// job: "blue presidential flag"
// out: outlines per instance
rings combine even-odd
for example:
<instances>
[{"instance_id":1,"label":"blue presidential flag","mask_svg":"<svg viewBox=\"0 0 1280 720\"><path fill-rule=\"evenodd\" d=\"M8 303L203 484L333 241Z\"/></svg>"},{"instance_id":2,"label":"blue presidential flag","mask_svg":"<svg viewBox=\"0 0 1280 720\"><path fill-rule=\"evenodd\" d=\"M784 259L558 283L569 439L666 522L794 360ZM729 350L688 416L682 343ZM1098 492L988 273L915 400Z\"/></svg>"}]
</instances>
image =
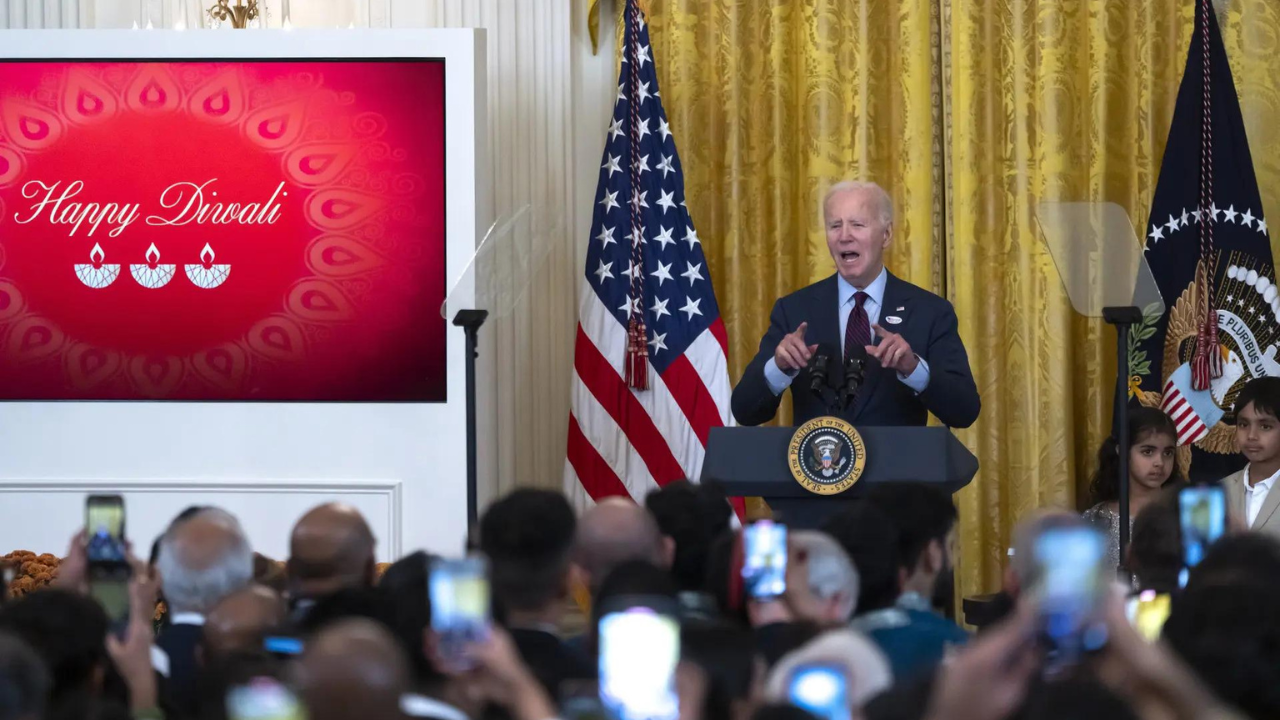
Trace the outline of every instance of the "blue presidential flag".
<instances>
[{"instance_id":1,"label":"blue presidential flag","mask_svg":"<svg viewBox=\"0 0 1280 720\"><path fill-rule=\"evenodd\" d=\"M1148 314L1134 331L1129 350L1130 397L1146 405L1161 407L1175 421L1182 458L1196 476L1215 480L1243 464L1235 453L1232 403L1244 384L1253 377L1280 375L1277 348L1280 311L1267 223L1256 180L1237 94L1211 1L1197 0L1196 21L1149 219L1145 229L1145 253L1167 309L1163 315Z\"/></svg>"}]
</instances>

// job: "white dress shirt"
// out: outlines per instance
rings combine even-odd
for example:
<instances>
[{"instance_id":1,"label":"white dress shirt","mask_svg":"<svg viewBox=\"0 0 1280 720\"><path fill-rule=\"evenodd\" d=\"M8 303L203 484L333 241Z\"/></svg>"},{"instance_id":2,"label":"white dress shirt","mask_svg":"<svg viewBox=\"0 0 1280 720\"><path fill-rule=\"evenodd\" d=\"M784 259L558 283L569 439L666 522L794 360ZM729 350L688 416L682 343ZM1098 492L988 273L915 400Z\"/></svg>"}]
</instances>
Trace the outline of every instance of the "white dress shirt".
<instances>
[{"instance_id":1,"label":"white dress shirt","mask_svg":"<svg viewBox=\"0 0 1280 720\"><path fill-rule=\"evenodd\" d=\"M1250 467L1246 465L1243 478L1247 526L1252 528L1265 502L1270 491L1280 475L1280 471L1263 480L1251 485L1250 478Z\"/></svg>"},{"instance_id":2,"label":"white dress shirt","mask_svg":"<svg viewBox=\"0 0 1280 720\"><path fill-rule=\"evenodd\" d=\"M883 267L880 273L866 288L856 288L841 276L837 275L837 280L839 303L839 333L842 355L845 349L844 345L848 320L856 304L856 293L860 291L865 292L868 297L864 300L863 307L871 326L878 324L882 308L883 298L888 276L887 269ZM778 367L774 358L770 358L766 363L764 370L767 384L774 395L780 395L791 383L799 371L785 372ZM927 388L930 376L927 362L917 354L918 365L909 377L898 373L898 379L918 394Z\"/></svg>"}]
</instances>

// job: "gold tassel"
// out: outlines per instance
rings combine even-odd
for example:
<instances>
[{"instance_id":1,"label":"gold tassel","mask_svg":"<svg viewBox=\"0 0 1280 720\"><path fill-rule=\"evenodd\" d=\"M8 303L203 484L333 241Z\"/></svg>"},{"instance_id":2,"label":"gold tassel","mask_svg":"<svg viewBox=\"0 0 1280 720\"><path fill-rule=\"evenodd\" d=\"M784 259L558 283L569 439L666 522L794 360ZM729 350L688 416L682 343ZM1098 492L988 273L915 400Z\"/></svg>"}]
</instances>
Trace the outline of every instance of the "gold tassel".
<instances>
[{"instance_id":1,"label":"gold tassel","mask_svg":"<svg viewBox=\"0 0 1280 720\"><path fill-rule=\"evenodd\" d=\"M587 20L593 55L598 54L600 17L600 4L602 0L588 0L588 11ZM639 8L646 18L649 16L649 0L637 0ZM618 6L619 24L621 26L621 19L624 14L625 7L627 0L615 0Z\"/></svg>"},{"instance_id":2,"label":"gold tassel","mask_svg":"<svg viewBox=\"0 0 1280 720\"><path fill-rule=\"evenodd\" d=\"M588 0L588 14L587 19L592 48L593 55L598 53L600 0Z\"/></svg>"}]
</instances>

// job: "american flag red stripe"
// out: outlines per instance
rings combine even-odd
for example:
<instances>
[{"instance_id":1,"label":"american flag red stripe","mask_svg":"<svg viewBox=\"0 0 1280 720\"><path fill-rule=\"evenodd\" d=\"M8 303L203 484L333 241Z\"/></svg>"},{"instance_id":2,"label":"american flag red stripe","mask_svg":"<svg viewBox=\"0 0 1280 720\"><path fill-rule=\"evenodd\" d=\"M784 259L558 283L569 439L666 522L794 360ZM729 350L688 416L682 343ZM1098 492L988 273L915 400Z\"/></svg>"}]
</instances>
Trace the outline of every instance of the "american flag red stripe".
<instances>
[{"instance_id":1,"label":"american flag red stripe","mask_svg":"<svg viewBox=\"0 0 1280 720\"><path fill-rule=\"evenodd\" d=\"M580 326L575 349L575 381L582 382L618 425L626 429L627 438L648 467L651 475L659 485L684 477L684 472L656 425L618 371L608 363Z\"/></svg>"},{"instance_id":2,"label":"american flag red stripe","mask_svg":"<svg viewBox=\"0 0 1280 720\"><path fill-rule=\"evenodd\" d=\"M661 377L692 427L700 442L705 446L711 428L723 425L718 407L693 366L686 356L681 356L673 361Z\"/></svg>"},{"instance_id":3,"label":"american flag red stripe","mask_svg":"<svg viewBox=\"0 0 1280 720\"><path fill-rule=\"evenodd\" d=\"M583 434L575 418L571 416L568 439L568 461L573 474L584 484L591 483L587 490L592 497L602 497L614 495L626 495L627 491L625 486L592 444Z\"/></svg>"}]
</instances>

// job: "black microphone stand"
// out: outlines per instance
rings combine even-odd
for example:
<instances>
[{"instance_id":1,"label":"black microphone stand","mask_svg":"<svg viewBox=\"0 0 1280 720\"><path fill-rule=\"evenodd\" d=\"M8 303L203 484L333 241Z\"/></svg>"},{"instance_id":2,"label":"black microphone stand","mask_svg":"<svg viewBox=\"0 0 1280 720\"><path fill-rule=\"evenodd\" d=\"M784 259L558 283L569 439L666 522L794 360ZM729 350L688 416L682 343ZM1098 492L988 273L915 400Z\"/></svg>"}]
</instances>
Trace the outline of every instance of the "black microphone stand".
<instances>
[{"instance_id":1,"label":"black microphone stand","mask_svg":"<svg viewBox=\"0 0 1280 720\"><path fill-rule=\"evenodd\" d=\"M851 403L856 402L857 393L864 378L865 370L865 360L856 355L847 360L844 366L843 379L840 389L840 406L842 411L849 409Z\"/></svg>"},{"instance_id":2,"label":"black microphone stand","mask_svg":"<svg viewBox=\"0 0 1280 720\"><path fill-rule=\"evenodd\" d=\"M1128 407L1128 340L1131 326L1140 322L1143 318L1138 307L1104 307L1102 316L1106 322L1115 326L1117 331L1117 372L1114 414L1115 423L1114 432L1118 441L1119 453L1118 483L1119 487L1118 508L1119 535L1118 544L1120 567L1116 570L1127 580L1131 576L1124 568L1130 537L1129 512L1130 501L1129 494Z\"/></svg>"},{"instance_id":3,"label":"black microphone stand","mask_svg":"<svg viewBox=\"0 0 1280 720\"><path fill-rule=\"evenodd\" d=\"M810 375L809 385L811 393L823 402L829 416L838 414L837 405L837 387L830 373L832 365L830 357L825 354L816 354L811 358L808 368ZM834 367L839 368L838 364Z\"/></svg>"},{"instance_id":4,"label":"black microphone stand","mask_svg":"<svg viewBox=\"0 0 1280 720\"><path fill-rule=\"evenodd\" d=\"M488 317L488 310L460 310L453 319L453 325L464 328L465 336L466 418L467 514L467 532L469 539L477 526L478 512L477 444L476 383L476 360L478 356L478 331Z\"/></svg>"}]
</instances>

